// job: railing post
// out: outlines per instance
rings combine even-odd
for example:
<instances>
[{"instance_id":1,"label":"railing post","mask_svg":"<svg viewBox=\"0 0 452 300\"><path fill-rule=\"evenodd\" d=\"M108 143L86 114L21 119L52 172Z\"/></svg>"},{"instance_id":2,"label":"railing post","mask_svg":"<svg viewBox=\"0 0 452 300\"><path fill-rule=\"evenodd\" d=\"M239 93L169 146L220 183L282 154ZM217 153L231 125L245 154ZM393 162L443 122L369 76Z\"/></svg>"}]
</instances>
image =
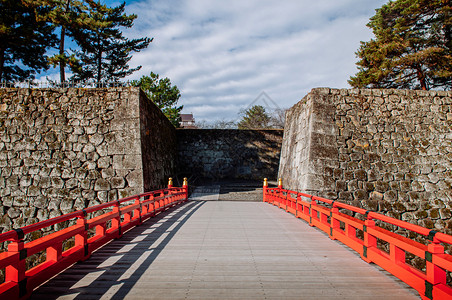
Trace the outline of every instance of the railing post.
<instances>
[{"instance_id":1,"label":"railing post","mask_svg":"<svg viewBox=\"0 0 452 300\"><path fill-rule=\"evenodd\" d=\"M55 243L51 246L46 249L46 261L52 261L57 262L61 259L62 255L62 245L60 242L56 242L58 243Z\"/></svg>"},{"instance_id":2,"label":"railing post","mask_svg":"<svg viewBox=\"0 0 452 300\"><path fill-rule=\"evenodd\" d=\"M335 218L335 216L339 214L339 209L335 206L335 202L333 200L333 202L330 214L330 238L333 240L337 239L334 236L335 231L339 229L340 227L340 221Z\"/></svg>"},{"instance_id":3,"label":"railing post","mask_svg":"<svg viewBox=\"0 0 452 300\"><path fill-rule=\"evenodd\" d=\"M267 178L264 178L263 187L263 202L268 202L267 199L266 195L267 193L268 183Z\"/></svg>"},{"instance_id":4,"label":"railing post","mask_svg":"<svg viewBox=\"0 0 452 300\"><path fill-rule=\"evenodd\" d=\"M432 230L429 235L429 239L433 242L428 245L427 250L425 254L426 266L426 271L425 292L424 296L429 299L433 299L433 289L435 285L440 284L446 284L447 275L445 270L438 266L433 263L433 257L439 254L444 254L444 248L435 237L436 231Z\"/></svg>"},{"instance_id":5,"label":"railing post","mask_svg":"<svg viewBox=\"0 0 452 300\"><path fill-rule=\"evenodd\" d=\"M404 264L405 264L406 254L404 250L398 247L393 244L390 244L390 256L391 260L395 265Z\"/></svg>"},{"instance_id":6,"label":"railing post","mask_svg":"<svg viewBox=\"0 0 452 300\"><path fill-rule=\"evenodd\" d=\"M183 186L182 186L184 190L185 196L185 202L188 201L188 182L186 177L185 177L183 182Z\"/></svg>"},{"instance_id":7,"label":"railing post","mask_svg":"<svg viewBox=\"0 0 452 300\"><path fill-rule=\"evenodd\" d=\"M120 204L119 199L115 204L113 208L113 213L117 213L118 215L112 219L112 229L117 230L117 234L116 237L118 238L122 236L121 225L121 217Z\"/></svg>"},{"instance_id":8,"label":"railing post","mask_svg":"<svg viewBox=\"0 0 452 300\"><path fill-rule=\"evenodd\" d=\"M88 235L89 225L87 224L87 220L86 218L87 214L85 210L86 209L82 209L83 215L78 218L76 224L82 227L83 231L80 233L75 235L75 246L79 246L79 247L83 248L83 253L82 261L83 261L89 258L91 254L89 250L88 239ZM96 230L97 232L97 227Z\"/></svg>"},{"instance_id":9,"label":"railing post","mask_svg":"<svg viewBox=\"0 0 452 300\"><path fill-rule=\"evenodd\" d=\"M105 222L104 224L100 224L95 227L95 231L96 231L95 235L101 237L105 236L106 231L106 227Z\"/></svg>"},{"instance_id":10,"label":"railing post","mask_svg":"<svg viewBox=\"0 0 452 300\"><path fill-rule=\"evenodd\" d=\"M168 181L168 187L167 185L168 190L169 202L171 204L174 202L172 194L173 194L171 188L172 190L173 185L173 181L171 177L170 177ZM176 205L175 203L174 205Z\"/></svg>"},{"instance_id":11,"label":"railing post","mask_svg":"<svg viewBox=\"0 0 452 300\"><path fill-rule=\"evenodd\" d=\"M152 212L151 217L154 217L156 213L156 206L155 195L153 192L150 196L149 194L149 199L147 200L152 200L152 202L149 202L149 209L150 207L149 211L151 211L150 205L151 206L152 204Z\"/></svg>"},{"instance_id":12,"label":"railing post","mask_svg":"<svg viewBox=\"0 0 452 300\"><path fill-rule=\"evenodd\" d=\"M8 245L8 252L13 253L17 253L15 261L5 268L5 282L11 281L17 284L18 288L18 298L22 298L28 294L27 287L27 279L25 275L26 267L27 250L24 247L24 234L22 229L16 229L17 238Z\"/></svg>"},{"instance_id":13,"label":"railing post","mask_svg":"<svg viewBox=\"0 0 452 300\"><path fill-rule=\"evenodd\" d=\"M315 213L315 218L317 218L317 210L314 208L318 205L317 204L313 198L311 196L311 200L309 210L309 224L312 228L314 225L312 224L312 220L314 216L314 211Z\"/></svg>"},{"instance_id":14,"label":"railing post","mask_svg":"<svg viewBox=\"0 0 452 300\"><path fill-rule=\"evenodd\" d=\"M283 189L282 182L282 178L279 178L278 181L278 207L281 208L282 206L282 187Z\"/></svg>"},{"instance_id":15,"label":"railing post","mask_svg":"<svg viewBox=\"0 0 452 300\"><path fill-rule=\"evenodd\" d=\"M369 210L367 213L366 211L366 219L363 226L364 238L363 252L362 252L361 256L363 260L369 263L373 261L368 258L368 249L371 248L376 248L377 246L377 238L374 236L368 233L368 229L371 228L375 228L376 225L375 222L369 214Z\"/></svg>"},{"instance_id":16,"label":"railing post","mask_svg":"<svg viewBox=\"0 0 452 300\"><path fill-rule=\"evenodd\" d=\"M299 202L301 201L301 197L297 192L296 198L295 211L295 215L298 219L300 217L299 214L300 213L299 210L299 204L300 206ZM301 206L301 211L303 208L303 206Z\"/></svg>"},{"instance_id":17,"label":"railing post","mask_svg":"<svg viewBox=\"0 0 452 300\"><path fill-rule=\"evenodd\" d=\"M330 224L328 222L328 215L322 212L320 212L320 214L319 218L320 216L319 220L320 218L320 223L329 227L330 227Z\"/></svg>"},{"instance_id":18,"label":"railing post","mask_svg":"<svg viewBox=\"0 0 452 300\"><path fill-rule=\"evenodd\" d=\"M141 211L142 216L143 215L146 215L148 213L149 209L149 204L145 204L143 207L143 202L146 201L146 196L145 196L141 198L140 199L140 204L142 213Z\"/></svg>"},{"instance_id":19,"label":"railing post","mask_svg":"<svg viewBox=\"0 0 452 300\"><path fill-rule=\"evenodd\" d=\"M142 205L140 199L140 197L137 197L134 204L137 204L139 206L138 208L134 210L134 219L138 219L138 225L141 225L142 223Z\"/></svg>"}]
</instances>

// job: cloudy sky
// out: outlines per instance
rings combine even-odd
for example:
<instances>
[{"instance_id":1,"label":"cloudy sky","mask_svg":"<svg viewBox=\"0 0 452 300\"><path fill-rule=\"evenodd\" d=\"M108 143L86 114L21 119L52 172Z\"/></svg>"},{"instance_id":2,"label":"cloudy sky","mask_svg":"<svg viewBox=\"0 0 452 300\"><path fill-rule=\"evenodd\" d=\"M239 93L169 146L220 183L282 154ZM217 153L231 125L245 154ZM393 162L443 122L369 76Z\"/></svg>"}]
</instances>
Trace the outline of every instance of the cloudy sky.
<instances>
[{"instance_id":1,"label":"cloudy sky","mask_svg":"<svg viewBox=\"0 0 452 300\"><path fill-rule=\"evenodd\" d=\"M135 0L126 2L127 13L136 13L138 17L133 28L124 32L127 37L154 37L154 42L144 51L134 54L131 66L142 65L142 69L129 77L134 80L152 71L170 79L182 91L180 103L184 105L183 113L193 113L197 121L233 120L238 118L238 112L248 107L263 91L281 108L289 108L300 100L314 87L348 88L348 77L356 73L355 54L360 42L369 40L372 36L371 31L365 26L377 8L381 7L387 0L196 0ZM112 6L115 0L106 0Z\"/></svg>"}]
</instances>

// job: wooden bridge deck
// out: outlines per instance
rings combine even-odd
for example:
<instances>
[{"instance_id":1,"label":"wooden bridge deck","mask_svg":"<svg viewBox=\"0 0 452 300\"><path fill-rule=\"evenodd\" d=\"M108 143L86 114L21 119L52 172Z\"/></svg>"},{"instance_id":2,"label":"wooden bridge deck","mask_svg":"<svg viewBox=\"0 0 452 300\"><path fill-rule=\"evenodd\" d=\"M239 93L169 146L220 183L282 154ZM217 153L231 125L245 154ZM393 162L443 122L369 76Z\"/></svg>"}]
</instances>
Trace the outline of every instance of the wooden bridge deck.
<instances>
[{"instance_id":1,"label":"wooden bridge deck","mask_svg":"<svg viewBox=\"0 0 452 300\"><path fill-rule=\"evenodd\" d=\"M265 203L257 202L191 201L184 205L164 213L125 234L122 238L112 242L101 249L86 261L75 265L42 286L33 295L31 299L228 299L419 299L415 291L409 288L394 277L361 260L356 254L338 242L330 240L325 234L275 207Z\"/></svg>"}]
</instances>

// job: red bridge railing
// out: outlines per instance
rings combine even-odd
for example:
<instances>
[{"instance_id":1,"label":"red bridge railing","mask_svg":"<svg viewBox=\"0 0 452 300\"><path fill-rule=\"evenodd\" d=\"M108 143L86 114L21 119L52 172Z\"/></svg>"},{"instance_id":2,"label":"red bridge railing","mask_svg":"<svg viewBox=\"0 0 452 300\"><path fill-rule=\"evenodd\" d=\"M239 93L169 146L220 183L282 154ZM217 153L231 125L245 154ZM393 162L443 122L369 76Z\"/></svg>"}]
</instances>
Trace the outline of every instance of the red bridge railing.
<instances>
[{"instance_id":1,"label":"red bridge railing","mask_svg":"<svg viewBox=\"0 0 452 300\"><path fill-rule=\"evenodd\" d=\"M444 253L444 245L452 245L452 236L396 219L374 212L335 201L302 193L284 189L280 180L277 188L269 188L265 179L263 201L279 207L290 213L327 233L331 239L340 241L360 254L364 261L377 264L418 291L422 299L452 299L452 289L447 283L447 277L452 270L452 255ZM379 224L389 224L416 233L416 236L423 238L427 245L385 229L375 223L377 219ZM406 258L407 252L419 257L425 260L425 270L421 270L407 263ZM377 245L383 243L390 246L388 252ZM349 215L359 214L363 216L364 221Z\"/></svg>"},{"instance_id":2,"label":"red bridge railing","mask_svg":"<svg viewBox=\"0 0 452 300\"><path fill-rule=\"evenodd\" d=\"M90 207L34 224L0 234L0 243L9 241L8 250L0 254L0 269L5 269L5 281L0 284L0 299L24 299L29 297L34 289L52 277L76 262L86 260L92 252L114 239L121 237L125 232L157 214L188 200L188 190L186 178L182 187L173 187L171 178L167 188L145 193ZM64 222L76 220L76 224L49 234L29 242L23 241L26 235L54 225L64 226ZM45 261L27 270L26 259L31 256L44 251L46 257ZM70 248L63 251L63 246L66 240L72 240L73 244Z\"/></svg>"}]
</instances>

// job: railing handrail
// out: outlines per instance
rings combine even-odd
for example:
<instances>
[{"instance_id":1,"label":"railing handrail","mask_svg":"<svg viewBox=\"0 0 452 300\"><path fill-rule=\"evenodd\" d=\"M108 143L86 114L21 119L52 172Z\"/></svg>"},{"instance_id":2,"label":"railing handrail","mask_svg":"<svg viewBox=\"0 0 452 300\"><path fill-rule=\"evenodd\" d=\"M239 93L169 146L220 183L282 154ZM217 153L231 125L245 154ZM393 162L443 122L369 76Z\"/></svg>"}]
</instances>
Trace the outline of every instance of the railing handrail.
<instances>
[{"instance_id":1,"label":"railing handrail","mask_svg":"<svg viewBox=\"0 0 452 300\"><path fill-rule=\"evenodd\" d=\"M299 218L304 219L310 226L314 226L327 233L331 239L340 241L360 254L364 261L377 264L403 281L418 291L422 299L452 299L452 288L447 282L447 272L452 273L452 255L444 253L444 247L440 243L452 245L452 236L414 224L387 216L377 212L357 207L338 201L289 190L283 188L281 179L277 187L268 187L264 180L263 195L263 201L276 205ZM421 235L427 245L378 226L375 220L399 227ZM425 271L406 263L406 251L425 260ZM363 215L363 219L358 218L342 213L340 209ZM378 240L384 241L390 250L381 250L378 245ZM357 232L362 231L363 238L358 237Z\"/></svg>"},{"instance_id":2,"label":"railing handrail","mask_svg":"<svg viewBox=\"0 0 452 300\"><path fill-rule=\"evenodd\" d=\"M13 240L17 238L18 231L22 231L24 235L59 223L78 218L84 217L85 214L91 213L117 205L118 203L122 203L133 200L152 195L166 191L174 191L183 192L183 188L171 187L173 188L162 189L144 193L135 195L104 203L89 207L70 213L59 216L22 227L11 230L4 233L0 234L0 243Z\"/></svg>"},{"instance_id":3,"label":"railing handrail","mask_svg":"<svg viewBox=\"0 0 452 300\"><path fill-rule=\"evenodd\" d=\"M113 239L121 237L124 232L140 224L146 220L178 204L188 201L188 185L185 178L182 187L173 187L171 178L167 188L144 193L97 205L19 228L0 234L0 242L10 242L6 251L0 253L0 269L5 269L5 281L0 284L0 299L25 299L29 297L34 289L52 277L78 261L86 260L93 252ZM48 234L31 241L24 241L25 235L50 226L76 219L75 224ZM26 258L40 252L46 252L46 260L27 270L26 263ZM63 245L67 239L73 239L75 245L71 245L63 252ZM89 218L89 214L102 211L102 214ZM130 200L135 202L129 204ZM112 210L105 212L106 209Z\"/></svg>"},{"instance_id":4,"label":"railing handrail","mask_svg":"<svg viewBox=\"0 0 452 300\"><path fill-rule=\"evenodd\" d=\"M380 213L350 205L337 201L324 198L303 193L284 189L280 189L279 191L283 193L294 194L304 197L309 198L314 201L318 201L333 205L333 207L341 208L346 209L350 211L364 215L368 214L367 215L367 219L371 220L374 219L382 221L426 236L432 235L432 229L428 229L424 227L404 221L387 216ZM450 244L452 245L452 236L439 232L435 232L434 238L440 242ZM279 190L275 187L271 188L267 188L270 193L273 189Z\"/></svg>"}]
</instances>

